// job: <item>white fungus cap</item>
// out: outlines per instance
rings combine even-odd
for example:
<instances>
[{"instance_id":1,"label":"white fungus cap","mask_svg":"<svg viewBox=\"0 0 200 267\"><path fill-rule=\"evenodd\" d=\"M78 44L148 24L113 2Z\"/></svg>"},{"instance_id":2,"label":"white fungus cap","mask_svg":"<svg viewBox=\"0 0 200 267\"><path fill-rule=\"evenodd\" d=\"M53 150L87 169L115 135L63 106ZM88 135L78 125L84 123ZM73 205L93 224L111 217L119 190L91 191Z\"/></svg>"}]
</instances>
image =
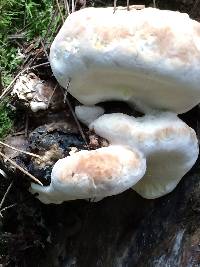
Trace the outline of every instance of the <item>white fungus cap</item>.
<instances>
[{"instance_id":1,"label":"white fungus cap","mask_svg":"<svg viewBox=\"0 0 200 267\"><path fill-rule=\"evenodd\" d=\"M83 106L76 106L75 109L75 113L79 120L84 124L88 126L95 120L99 117L104 114L104 109L102 107L98 106L87 106L81 105Z\"/></svg>"},{"instance_id":2,"label":"white fungus cap","mask_svg":"<svg viewBox=\"0 0 200 267\"><path fill-rule=\"evenodd\" d=\"M136 105L145 112L149 109L159 109L182 113L187 111L200 102L200 23L189 18L187 14L172 11L149 8L138 10L117 10L113 14L113 8L86 8L70 14L55 39L51 47L50 54L50 61L53 72L59 83L65 88L70 80L69 92L83 104L90 105L109 100L122 100Z\"/></svg>"},{"instance_id":3,"label":"white fungus cap","mask_svg":"<svg viewBox=\"0 0 200 267\"><path fill-rule=\"evenodd\" d=\"M111 146L105 147L96 150L88 151L84 150L57 161L53 168L51 176L51 184L48 186L41 186L37 184L31 184L31 193L37 193L39 194L37 198L42 202L46 204L53 203L58 204L68 200L95 198L101 199L105 197L121 193L135 184L142 178L146 170L146 161L142 154L135 149L134 151L121 146Z\"/></svg>"},{"instance_id":4,"label":"white fungus cap","mask_svg":"<svg viewBox=\"0 0 200 267\"><path fill-rule=\"evenodd\" d=\"M144 176L133 188L138 193L145 198L152 199L165 195L173 190L184 175L189 171L196 161L199 153L198 142L195 131L177 117L174 113L160 113L137 118L122 114L107 114L100 117L90 125L90 129L94 130L96 134L108 140L112 144L118 144L125 145L133 149L136 148L143 153L146 158L147 166L147 170Z\"/></svg>"}]
</instances>

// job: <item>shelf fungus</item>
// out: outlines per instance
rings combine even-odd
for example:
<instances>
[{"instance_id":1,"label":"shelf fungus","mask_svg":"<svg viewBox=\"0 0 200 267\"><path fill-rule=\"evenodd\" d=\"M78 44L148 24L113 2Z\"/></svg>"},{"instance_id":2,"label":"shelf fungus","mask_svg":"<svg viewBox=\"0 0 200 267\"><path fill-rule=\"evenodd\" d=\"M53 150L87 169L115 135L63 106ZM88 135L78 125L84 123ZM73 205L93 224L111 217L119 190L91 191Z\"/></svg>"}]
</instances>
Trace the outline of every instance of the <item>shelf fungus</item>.
<instances>
[{"instance_id":1,"label":"shelf fungus","mask_svg":"<svg viewBox=\"0 0 200 267\"><path fill-rule=\"evenodd\" d=\"M130 12L119 7L114 13L112 8L86 8L70 14L55 39L50 50L50 63L54 74L59 84L68 90L83 106L76 107L75 111L78 118L99 136L108 140L110 146L88 151L81 151L60 160L53 167L50 186L43 187L32 183L30 191L39 194L38 198L45 203L61 203L67 200L95 198L100 199L123 192L128 188L132 188L143 197L149 199L160 197L172 191L177 185L183 176L190 170L197 160L199 150L197 138L194 131L176 115L186 112L200 102L200 24L196 21L190 19L188 15L178 12L148 8L140 10L130 8ZM102 108L92 106L98 103L112 100L125 101L147 115L137 118L120 113L105 114Z\"/></svg>"},{"instance_id":2,"label":"shelf fungus","mask_svg":"<svg viewBox=\"0 0 200 267\"><path fill-rule=\"evenodd\" d=\"M146 159L147 165L147 169L145 175L137 184L133 186L133 189L145 198L152 199L165 195L173 190L181 179L192 167L196 161L199 153L198 141L194 130L178 118L176 114L167 112L165 113L158 113L136 118L123 114L113 113L115 114L105 114L90 124L90 129L94 130L95 133L106 139L112 144L117 144L124 145L134 150L137 149L142 153Z\"/></svg>"},{"instance_id":3,"label":"shelf fungus","mask_svg":"<svg viewBox=\"0 0 200 267\"><path fill-rule=\"evenodd\" d=\"M137 149L131 150L121 146L110 146L91 151L83 150L73 154L65 158L58 160L54 166L51 175L51 184L48 186L42 186L32 183L30 191L32 193L38 193L37 199L46 204L53 203L58 204L68 200L95 198L100 199L109 196L118 194L133 186L135 184L142 178L146 170L146 161L142 154Z\"/></svg>"},{"instance_id":4,"label":"shelf fungus","mask_svg":"<svg viewBox=\"0 0 200 267\"><path fill-rule=\"evenodd\" d=\"M112 8L86 8L73 13L69 16L56 37L51 47L50 54L50 63L54 74L60 85L66 88L70 80L69 92L84 105L93 105L103 101L114 100L125 101L135 106L145 113L152 109L173 111L178 114L186 112L200 102L200 23L189 18L188 14L166 10L147 8L140 10L130 9L130 11L118 8L114 13Z\"/></svg>"}]
</instances>

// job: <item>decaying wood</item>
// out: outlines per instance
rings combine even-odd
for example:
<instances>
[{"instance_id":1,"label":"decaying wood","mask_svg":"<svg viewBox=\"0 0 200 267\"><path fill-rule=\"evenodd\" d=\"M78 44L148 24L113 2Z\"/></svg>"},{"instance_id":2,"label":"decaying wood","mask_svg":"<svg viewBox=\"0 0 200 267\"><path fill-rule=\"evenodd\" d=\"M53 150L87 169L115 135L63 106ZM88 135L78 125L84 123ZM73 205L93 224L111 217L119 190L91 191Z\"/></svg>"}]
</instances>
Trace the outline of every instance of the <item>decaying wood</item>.
<instances>
[{"instance_id":1,"label":"decaying wood","mask_svg":"<svg viewBox=\"0 0 200 267\"><path fill-rule=\"evenodd\" d=\"M14 167L18 169L33 180L37 183L43 186L43 184L35 177L25 170L15 162L9 158L4 154L1 152L0 151L0 156L1 156L11 163Z\"/></svg>"},{"instance_id":2,"label":"decaying wood","mask_svg":"<svg viewBox=\"0 0 200 267\"><path fill-rule=\"evenodd\" d=\"M14 148L16 147L10 146L10 145L5 143L1 141L0 140L0 144L14 150L21 153L27 154L27 155L41 159L42 159L40 156L33 153L28 152L20 149Z\"/></svg>"}]
</instances>

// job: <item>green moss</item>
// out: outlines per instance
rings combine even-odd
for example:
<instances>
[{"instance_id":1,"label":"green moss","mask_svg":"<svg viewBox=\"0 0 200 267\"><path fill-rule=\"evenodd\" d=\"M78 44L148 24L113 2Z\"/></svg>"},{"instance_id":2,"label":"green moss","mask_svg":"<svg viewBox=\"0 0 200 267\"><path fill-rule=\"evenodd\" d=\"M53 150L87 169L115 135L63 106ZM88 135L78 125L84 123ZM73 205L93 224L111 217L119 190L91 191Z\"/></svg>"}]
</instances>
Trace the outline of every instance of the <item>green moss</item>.
<instances>
[{"instance_id":1,"label":"green moss","mask_svg":"<svg viewBox=\"0 0 200 267\"><path fill-rule=\"evenodd\" d=\"M13 115L7 103L5 102L4 102L0 104L0 139L4 138L9 132L11 132L13 125L13 118L12 120Z\"/></svg>"},{"instance_id":2,"label":"green moss","mask_svg":"<svg viewBox=\"0 0 200 267\"><path fill-rule=\"evenodd\" d=\"M48 36L46 36L49 29L48 26L52 18L52 14L54 13L56 2L53 0L0 0L0 71L2 82L4 88L8 86L14 77L17 69L22 62L22 60L19 56L19 52L20 50L18 44L23 46L26 42L26 46L36 42L34 40L40 40L40 38L45 36L45 40L51 43L53 38L53 34L57 28L61 23L61 18L59 14L54 18ZM2 138L11 131L13 124L11 113L7 104L5 102L0 105L0 139ZM62 10L64 11L63 4L60 0Z\"/></svg>"},{"instance_id":3,"label":"green moss","mask_svg":"<svg viewBox=\"0 0 200 267\"><path fill-rule=\"evenodd\" d=\"M0 31L2 35L7 36L11 34L21 34L25 36L25 38L30 39L34 38L37 36L44 36L48 28L48 25L51 19L51 15L54 9L54 1L52 0L0 0Z\"/></svg>"},{"instance_id":4,"label":"green moss","mask_svg":"<svg viewBox=\"0 0 200 267\"><path fill-rule=\"evenodd\" d=\"M18 54L19 46L18 48L18 43L21 43L22 47L24 42L29 43L38 38L46 36L47 31L50 30L48 26L51 20L52 15L55 9L55 0L0 0L0 70L2 73L3 84L6 88L10 80L10 76L15 72L22 61ZM61 19L59 14L53 21L49 34L49 37L45 38L50 43L52 38L51 35L55 30L61 23ZM61 7L63 11L63 7L61 6Z\"/></svg>"}]
</instances>

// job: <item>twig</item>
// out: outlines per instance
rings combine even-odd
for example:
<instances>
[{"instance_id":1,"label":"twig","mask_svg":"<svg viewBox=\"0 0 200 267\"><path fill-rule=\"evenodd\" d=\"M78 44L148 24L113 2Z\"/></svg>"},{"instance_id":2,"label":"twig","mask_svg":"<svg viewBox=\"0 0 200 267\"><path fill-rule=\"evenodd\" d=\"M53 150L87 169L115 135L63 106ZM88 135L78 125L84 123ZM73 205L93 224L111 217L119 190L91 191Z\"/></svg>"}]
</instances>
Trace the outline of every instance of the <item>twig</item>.
<instances>
[{"instance_id":1,"label":"twig","mask_svg":"<svg viewBox=\"0 0 200 267\"><path fill-rule=\"evenodd\" d=\"M41 49L38 49L38 50L34 56L34 57L29 60L27 65L24 67L26 68L30 67L38 56L41 52ZM41 37L38 41L38 45L40 43L41 39Z\"/></svg>"},{"instance_id":2,"label":"twig","mask_svg":"<svg viewBox=\"0 0 200 267\"><path fill-rule=\"evenodd\" d=\"M36 68L46 65L50 65L50 63L49 62L45 62L31 67L28 67L27 70L35 69Z\"/></svg>"},{"instance_id":3,"label":"twig","mask_svg":"<svg viewBox=\"0 0 200 267\"><path fill-rule=\"evenodd\" d=\"M153 7L156 8L156 0L153 0Z\"/></svg>"},{"instance_id":4,"label":"twig","mask_svg":"<svg viewBox=\"0 0 200 267\"><path fill-rule=\"evenodd\" d=\"M72 0L71 3L72 3L71 12L73 13L75 10L75 4L74 0Z\"/></svg>"},{"instance_id":5,"label":"twig","mask_svg":"<svg viewBox=\"0 0 200 267\"><path fill-rule=\"evenodd\" d=\"M85 2L88 0L84 0L84 2L82 6L82 8L85 8L87 3Z\"/></svg>"},{"instance_id":6,"label":"twig","mask_svg":"<svg viewBox=\"0 0 200 267\"><path fill-rule=\"evenodd\" d=\"M47 104L47 109L48 109L51 102L53 96L58 86L58 84L56 84L53 90L52 94L51 94Z\"/></svg>"},{"instance_id":7,"label":"twig","mask_svg":"<svg viewBox=\"0 0 200 267\"><path fill-rule=\"evenodd\" d=\"M117 0L114 0L114 4L112 5L114 5L113 14L115 13L117 5Z\"/></svg>"},{"instance_id":8,"label":"twig","mask_svg":"<svg viewBox=\"0 0 200 267\"><path fill-rule=\"evenodd\" d=\"M10 208L14 207L18 205L19 204L15 203L13 204L12 204L0 210L0 216L3 217L2 214L2 212Z\"/></svg>"},{"instance_id":9,"label":"twig","mask_svg":"<svg viewBox=\"0 0 200 267\"><path fill-rule=\"evenodd\" d=\"M12 134L14 136L25 135L25 131L21 131L17 132Z\"/></svg>"},{"instance_id":10,"label":"twig","mask_svg":"<svg viewBox=\"0 0 200 267\"><path fill-rule=\"evenodd\" d=\"M127 10L129 11L130 10L129 5L130 7L129 3L129 0L127 0Z\"/></svg>"},{"instance_id":11,"label":"twig","mask_svg":"<svg viewBox=\"0 0 200 267\"><path fill-rule=\"evenodd\" d=\"M22 50L24 48L23 45L21 45L16 39L12 40L17 44L17 46L21 48Z\"/></svg>"},{"instance_id":12,"label":"twig","mask_svg":"<svg viewBox=\"0 0 200 267\"><path fill-rule=\"evenodd\" d=\"M43 48L43 49L48 61L49 61L49 57L46 49L44 44L42 40L40 41Z\"/></svg>"},{"instance_id":13,"label":"twig","mask_svg":"<svg viewBox=\"0 0 200 267\"><path fill-rule=\"evenodd\" d=\"M13 180L8 187L0 203L0 211L2 207L7 196L10 191L11 188L13 184ZM0 212L0 216L2 217L1 210Z\"/></svg>"},{"instance_id":14,"label":"twig","mask_svg":"<svg viewBox=\"0 0 200 267\"><path fill-rule=\"evenodd\" d=\"M64 18L59 4L58 0L56 0L56 2L59 12L60 13L63 24L64 24Z\"/></svg>"},{"instance_id":15,"label":"twig","mask_svg":"<svg viewBox=\"0 0 200 267\"><path fill-rule=\"evenodd\" d=\"M4 178L8 178L7 174L3 171L5 170L0 169L0 176L1 174Z\"/></svg>"},{"instance_id":16,"label":"twig","mask_svg":"<svg viewBox=\"0 0 200 267\"><path fill-rule=\"evenodd\" d=\"M29 200L32 199L32 196L35 196L39 194L37 193L33 194L31 197L29 196L26 198L22 200L17 203L14 203L8 206L7 206L4 208L0 210L0 214L3 213L1 212L11 208L24 203Z\"/></svg>"},{"instance_id":17,"label":"twig","mask_svg":"<svg viewBox=\"0 0 200 267\"><path fill-rule=\"evenodd\" d=\"M82 128L79 122L73 109L70 102L69 101L67 97L68 92L70 85L71 80L69 80L64 93L64 103L68 103L67 104L77 125L79 131L87 147L89 147L85 136Z\"/></svg>"},{"instance_id":18,"label":"twig","mask_svg":"<svg viewBox=\"0 0 200 267\"><path fill-rule=\"evenodd\" d=\"M76 123L80 133L87 147L89 147L85 136L81 126L72 107L67 97L67 94L65 97L65 104L66 102L71 112Z\"/></svg>"},{"instance_id":19,"label":"twig","mask_svg":"<svg viewBox=\"0 0 200 267\"><path fill-rule=\"evenodd\" d=\"M25 68L24 70L20 71L11 82L8 86L3 92L0 96L0 100L8 93L14 83L18 78L19 76L23 74L26 70Z\"/></svg>"},{"instance_id":20,"label":"twig","mask_svg":"<svg viewBox=\"0 0 200 267\"><path fill-rule=\"evenodd\" d=\"M64 3L66 14L67 17L70 13L69 4L67 0L64 0Z\"/></svg>"},{"instance_id":21,"label":"twig","mask_svg":"<svg viewBox=\"0 0 200 267\"><path fill-rule=\"evenodd\" d=\"M17 39L21 39L25 38L25 35L23 34L19 34L15 33L17 34L12 34L7 36L7 39L11 40L14 39L14 40ZM20 44L19 42L20 47L24 47Z\"/></svg>"},{"instance_id":22,"label":"twig","mask_svg":"<svg viewBox=\"0 0 200 267\"><path fill-rule=\"evenodd\" d=\"M23 26L25 26L27 17L27 0L25 0L24 7L24 15L23 22Z\"/></svg>"},{"instance_id":23,"label":"twig","mask_svg":"<svg viewBox=\"0 0 200 267\"><path fill-rule=\"evenodd\" d=\"M63 99L64 103L66 102L66 98L70 87L71 79L69 78L67 85L64 92L64 101Z\"/></svg>"},{"instance_id":24,"label":"twig","mask_svg":"<svg viewBox=\"0 0 200 267\"><path fill-rule=\"evenodd\" d=\"M0 203L0 209L1 209L6 198L13 184L13 180L8 187Z\"/></svg>"},{"instance_id":25,"label":"twig","mask_svg":"<svg viewBox=\"0 0 200 267\"><path fill-rule=\"evenodd\" d=\"M9 158L4 154L1 152L0 151L0 155L8 161L15 167L28 176L33 180L39 184L43 186L43 184L35 177L25 170L15 162Z\"/></svg>"},{"instance_id":26,"label":"twig","mask_svg":"<svg viewBox=\"0 0 200 267\"><path fill-rule=\"evenodd\" d=\"M33 153L28 152L23 150L18 149L5 143L1 141L0 140L0 144L9 148L18 152L26 154L31 156L36 157L40 159L42 159L40 156Z\"/></svg>"}]
</instances>

